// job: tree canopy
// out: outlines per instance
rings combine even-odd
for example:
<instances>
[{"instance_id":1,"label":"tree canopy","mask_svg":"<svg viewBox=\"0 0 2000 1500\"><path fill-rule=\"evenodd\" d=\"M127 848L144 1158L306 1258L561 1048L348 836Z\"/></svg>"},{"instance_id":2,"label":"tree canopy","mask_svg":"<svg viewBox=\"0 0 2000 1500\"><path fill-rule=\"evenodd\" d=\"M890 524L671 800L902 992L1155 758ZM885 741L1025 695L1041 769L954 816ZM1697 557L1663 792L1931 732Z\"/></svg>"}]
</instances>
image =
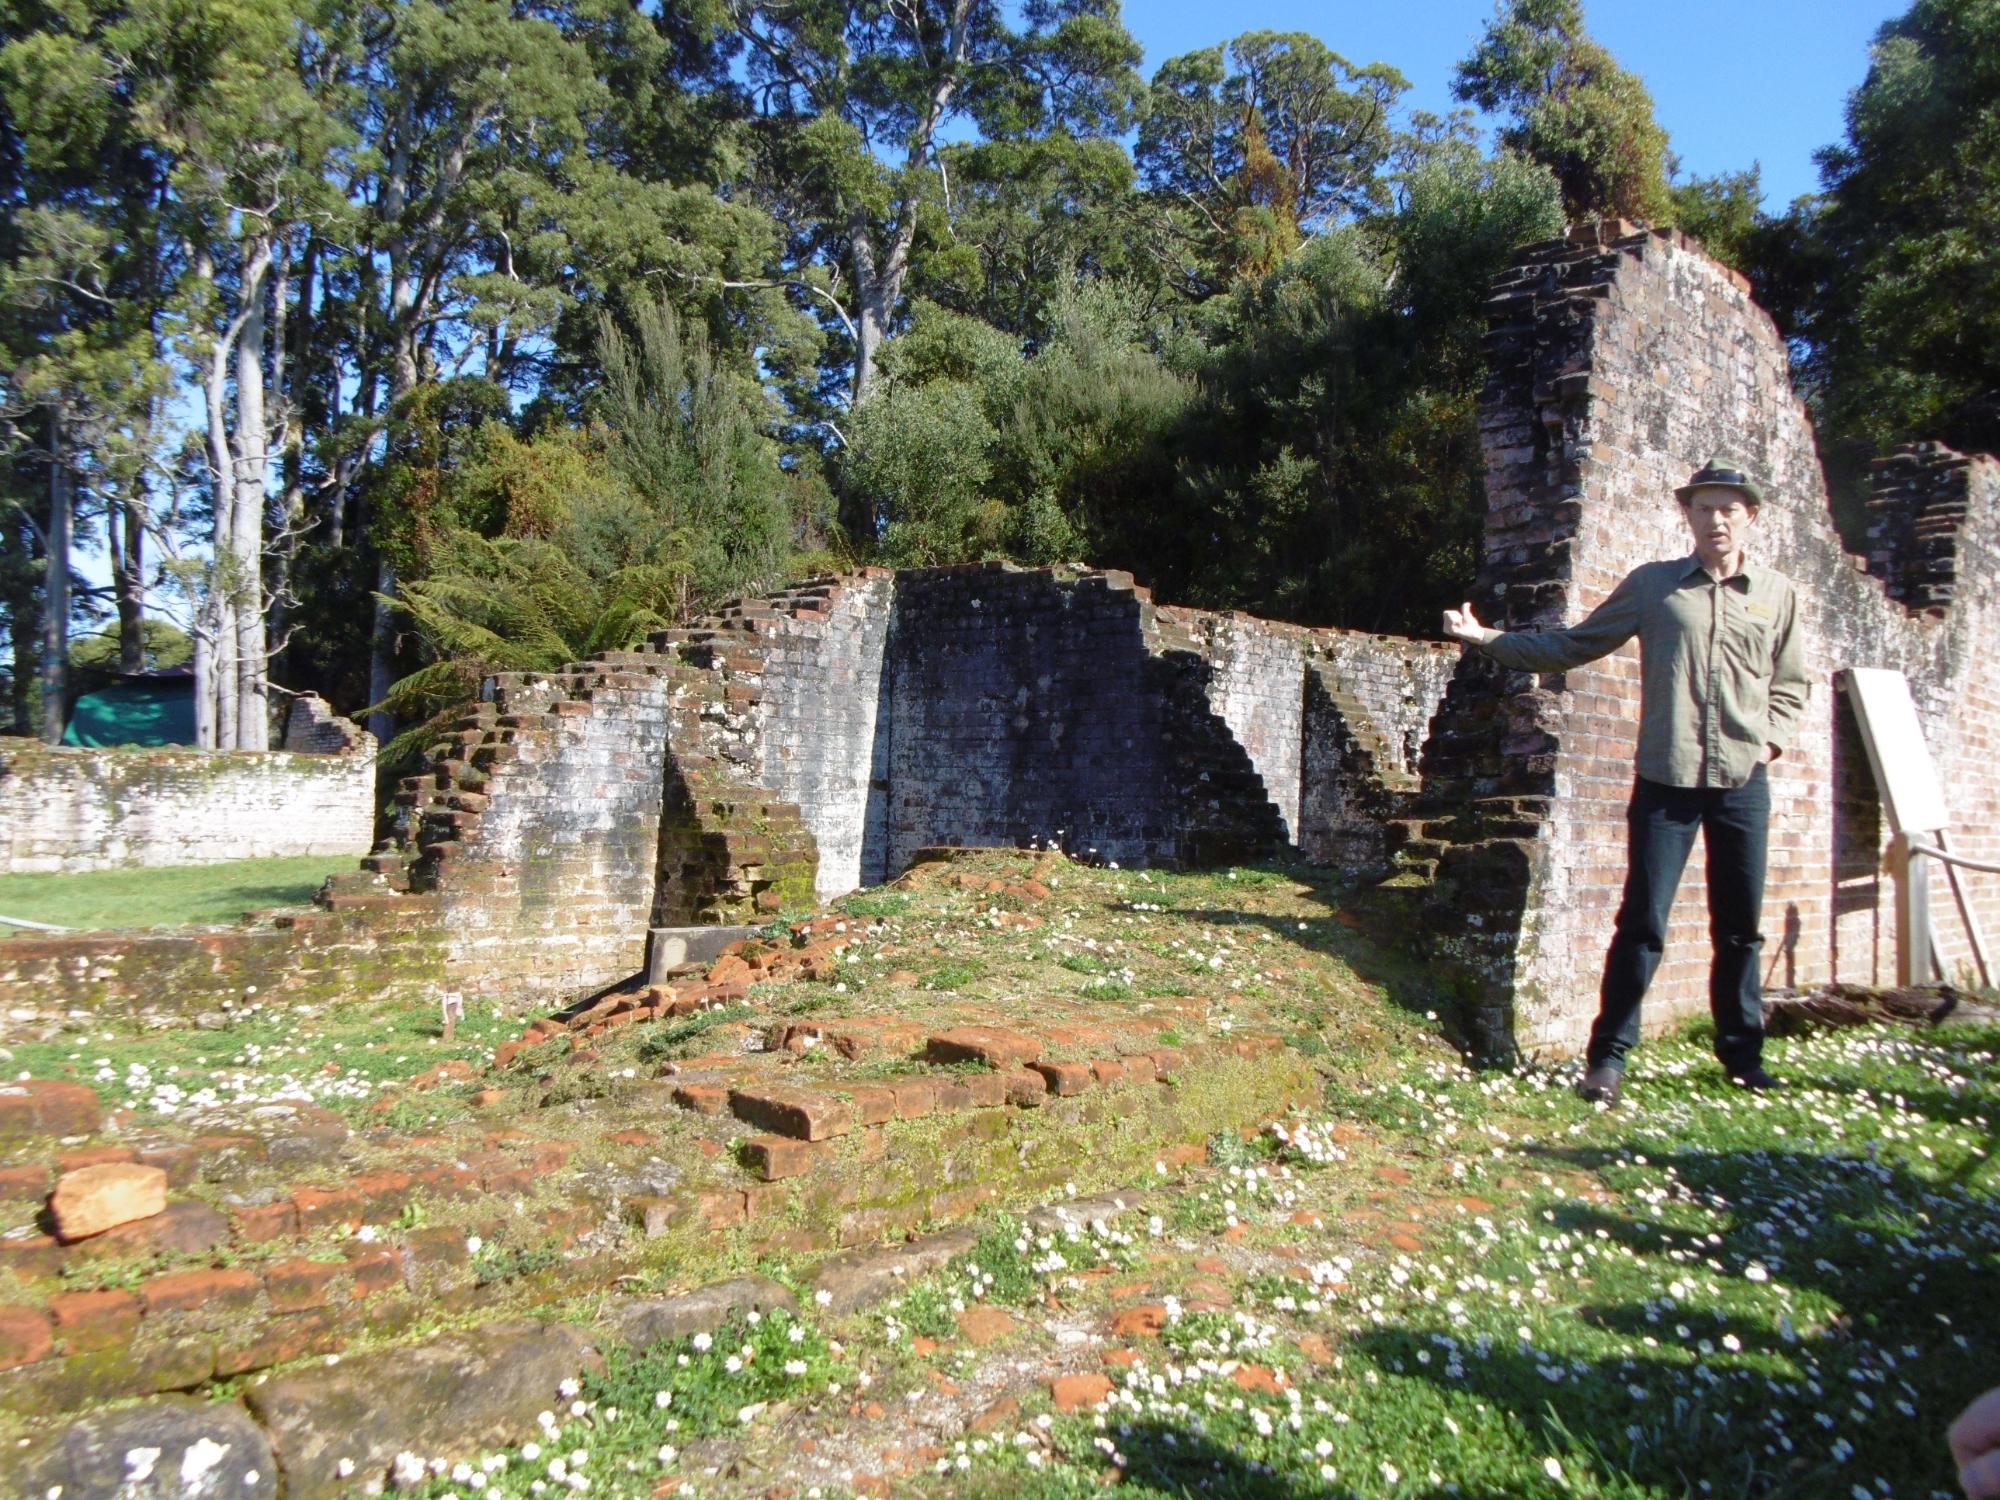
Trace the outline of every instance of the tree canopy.
<instances>
[{"instance_id":1,"label":"tree canopy","mask_svg":"<svg viewBox=\"0 0 2000 1500\"><path fill-rule=\"evenodd\" d=\"M2000 0L1922 0L1882 29L1816 196L1767 212L1756 165L1682 179L1644 83L1590 35L1581 0L1504 0L1452 79L1464 109L1442 119L1411 110L1394 62L1343 55L1339 35L1248 29L1145 70L1115 0L713 0L662 8L608 0L198 0L14 0L0 6L0 617L13 728L51 735L81 683L142 667L165 629L187 640L207 744L267 744L276 688L314 691L404 729L495 666L553 663L835 563L1082 560L1129 568L1167 597L1314 622L1424 631L1473 576L1483 504L1476 422L1486 286L1520 245L1600 214L1680 225L1751 276L1782 325L1847 499L1874 452L1914 436L2000 448Z\"/></svg>"}]
</instances>

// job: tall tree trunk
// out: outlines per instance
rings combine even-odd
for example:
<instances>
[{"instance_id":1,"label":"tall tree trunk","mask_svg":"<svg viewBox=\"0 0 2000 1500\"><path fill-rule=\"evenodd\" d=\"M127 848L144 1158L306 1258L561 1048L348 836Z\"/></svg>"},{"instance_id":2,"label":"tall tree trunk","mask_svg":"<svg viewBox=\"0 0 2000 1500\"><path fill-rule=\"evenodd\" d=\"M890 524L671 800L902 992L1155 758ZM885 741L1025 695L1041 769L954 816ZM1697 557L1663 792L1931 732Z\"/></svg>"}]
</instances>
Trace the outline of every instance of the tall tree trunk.
<instances>
[{"instance_id":1,"label":"tall tree trunk","mask_svg":"<svg viewBox=\"0 0 2000 1500\"><path fill-rule=\"evenodd\" d=\"M248 267L269 264L269 246L260 246L256 252L245 246L245 285L239 290L244 317L236 348L235 498L231 541L236 576L235 641L236 749L263 750L270 748L263 576L264 513L267 499L268 439L266 404L266 302L271 288L263 273L252 278Z\"/></svg>"},{"instance_id":2,"label":"tall tree trunk","mask_svg":"<svg viewBox=\"0 0 2000 1500\"><path fill-rule=\"evenodd\" d=\"M147 668L143 630L145 597L144 576L144 500L135 493L122 495L106 515L106 535L109 548L119 628L119 671L126 675L141 673Z\"/></svg>"},{"instance_id":3,"label":"tall tree trunk","mask_svg":"<svg viewBox=\"0 0 2000 1500\"><path fill-rule=\"evenodd\" d=\"M70 567L74 517L74 494L61 413L50 413L49 512L41 642L41 737L47 745L61 742L66 720L68 621L70 606Z\"/></svg>"},{"instance_id":4,"label":"tall tree trunk","mask_svg":"<svg viewBox=\"0 0 2000 1500\"><path fill-rule=\"evenodd\" d=\"M0 559L10 564L4 569L6 614L13 666L9 683L10 733L27 737L38 732L34 712L35 690L38 682L41 620L39 594L39 564L44 556L39 529L28 523L24 512L17 522L0 527Z\"/></svg>"},{"instance_id":5,"label":"tall tree trunk","mask_svg":"<svg viewBox=\"0 0 2000 1500\"><path fill-rule=\"evenodd\" d=\"M212 592L202 601L193 624L194 713L196 746L205 749L220 748L220 734L217 710L215 649L214 644L219 626L218 596Z\"/></svg>"}]
</instances>

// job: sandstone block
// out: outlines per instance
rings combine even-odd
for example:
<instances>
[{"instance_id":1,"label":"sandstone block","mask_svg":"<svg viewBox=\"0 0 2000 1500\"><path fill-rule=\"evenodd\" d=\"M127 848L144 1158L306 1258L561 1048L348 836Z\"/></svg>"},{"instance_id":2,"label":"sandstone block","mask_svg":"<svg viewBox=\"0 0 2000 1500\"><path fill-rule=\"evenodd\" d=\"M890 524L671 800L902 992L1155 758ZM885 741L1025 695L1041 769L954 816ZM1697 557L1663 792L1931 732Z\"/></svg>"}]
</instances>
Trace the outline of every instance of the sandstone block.
<instances>
[{"instance_id":1,"label":"sandstone block","mask_svg":"<svg viewBox=\"0 0 2000 1500\"><path fill-rule=\"evenodd\" d=\"M569 1326L510 1323L439 1338L425 1344L353 1357L336 1366L311 1368L250 1387L245 1399L267 1433L283 1470L288 1500L323 1500L381 1483L399 1451L459 1458L523 1439L534 1431L535 1415L556 1403L559 1382L599 1362L584 1331ZM342 1460L352 1461L351 1477L340 1474Z\"/></svg>"},{"instance_id":2,"label":"sandstone block","mask_svg":"<svg viewBox=\"0 0 2000 1500\"><path fill-rule=\"evenodd\" d=\"M278 1493L279 1469L264 1434L239 1405L176 1396L81 1418L29 1450L15 1475L24 1495L119 1496L123 1500L269 1500Z\"/></svg>"},{"instance_id":3,"label":"sandstone block","mask_svg":"<svg viewBox=\"0 0 2000 1500\"><path fill-rule=\"evenodd\" d=\"M59 1238L71 1243L119 1226L162 1214L167 1205L167 1173L159 1168L130 1163L103 1163L65 1173L58 1179L49 1204Z\"/></svg>"}]
</instances>

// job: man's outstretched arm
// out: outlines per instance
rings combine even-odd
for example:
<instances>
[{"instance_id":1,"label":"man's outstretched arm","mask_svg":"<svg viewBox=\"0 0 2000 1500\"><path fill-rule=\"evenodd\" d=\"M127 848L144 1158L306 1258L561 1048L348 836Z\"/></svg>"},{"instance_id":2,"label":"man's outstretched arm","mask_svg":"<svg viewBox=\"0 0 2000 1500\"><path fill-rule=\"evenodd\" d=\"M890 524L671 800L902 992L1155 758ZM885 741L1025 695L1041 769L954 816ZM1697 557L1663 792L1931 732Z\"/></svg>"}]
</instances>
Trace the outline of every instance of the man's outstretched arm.
<instances>
[{"instance_id":1,"label":"man's outstretched arm","mask_svg":"<svg viewBox=\"0 0 2000 1500\"><path fill-rule=\"evenodd\" d=\"M1568 670L1607 655L1632 638L1639 628L1640 602L1634 575L1630 575L1585 619L1574 626L1538 631L1499 632L1479 623L1469 602L1457 610L1445 610L1443 626L1446 636L1477 646L1508 667L1529 672L1552 672Z\"/></svg>"}]
</instances>

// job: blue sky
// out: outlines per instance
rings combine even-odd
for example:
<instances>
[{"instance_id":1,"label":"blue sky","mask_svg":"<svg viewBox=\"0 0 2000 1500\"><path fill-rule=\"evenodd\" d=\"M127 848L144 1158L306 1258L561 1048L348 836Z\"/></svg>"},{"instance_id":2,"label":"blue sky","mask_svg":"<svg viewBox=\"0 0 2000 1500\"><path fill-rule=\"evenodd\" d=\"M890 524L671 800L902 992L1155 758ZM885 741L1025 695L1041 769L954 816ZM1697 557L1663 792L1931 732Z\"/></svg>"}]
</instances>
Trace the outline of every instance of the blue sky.
<instances>
[{"instance_id":1,"label":"blue sky","mask_svg":"<svg viewBox=\"0 0 2000 1500\"><path fill-rule=\"evenodd\" d=\"M1909 5L1869 0L1585 0L1591 32L1646 83L1686 174L1707 175L1762 164L1766 209L1775 211L1819 185L1812 151L1842 139L1845 98L1867 73L1867 44L1884 21L1904 13ZM1145 48L1146 76L1167 58L1255 29L1308 31L1355 64L1379 61L1393 65L1411 81L1408 104L1440 112L1452 106L1448 88L1455 63L1469 52L1494 9L1493 0L1403 0L1347 5L1280 0L1219 7L1190 0L1126 0L1123 18Z\"/></svg>"}]
</instances>

